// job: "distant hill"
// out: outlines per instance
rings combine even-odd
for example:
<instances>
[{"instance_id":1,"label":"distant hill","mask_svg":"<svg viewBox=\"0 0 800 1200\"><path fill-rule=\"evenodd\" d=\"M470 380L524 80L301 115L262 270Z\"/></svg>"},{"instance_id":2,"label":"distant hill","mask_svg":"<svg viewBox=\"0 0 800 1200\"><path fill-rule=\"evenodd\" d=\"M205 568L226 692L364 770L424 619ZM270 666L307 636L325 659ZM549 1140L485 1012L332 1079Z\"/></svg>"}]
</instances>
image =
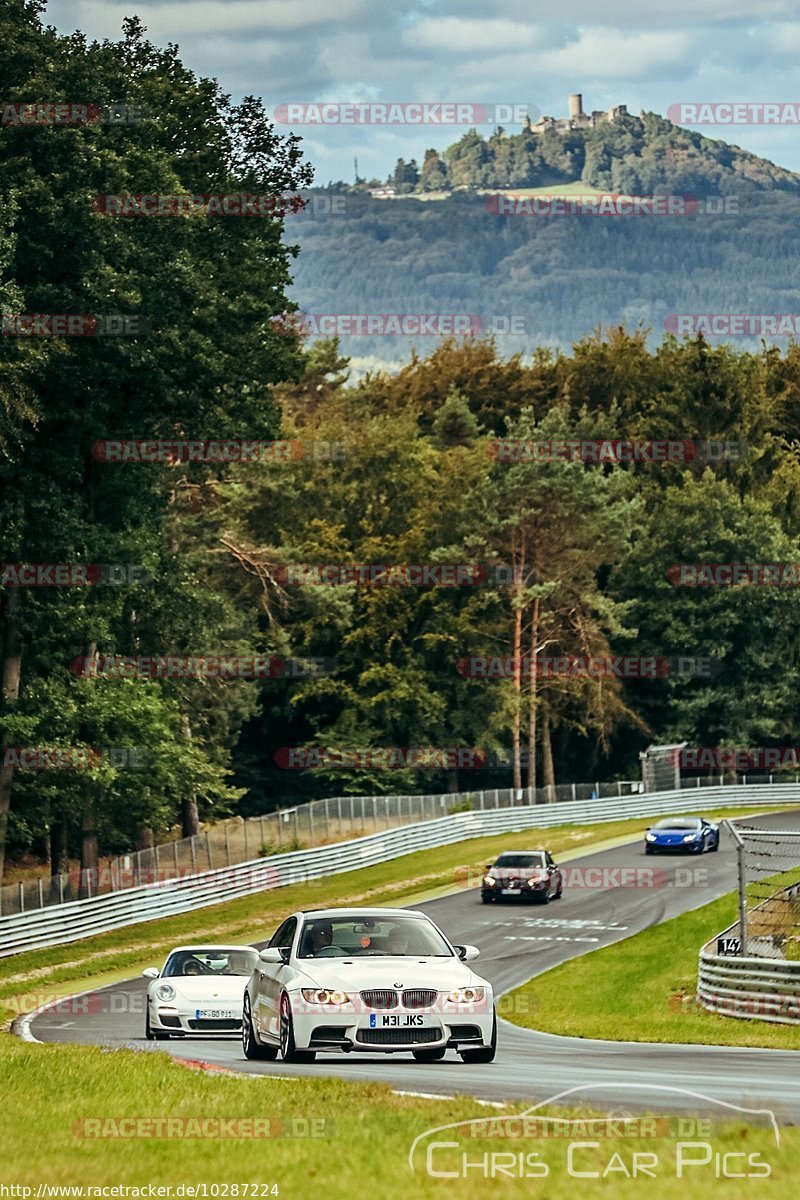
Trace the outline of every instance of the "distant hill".
<instances>
[{"instance_id":1,"label":"distant hill","mask_svg":"<svg viewBox=\"0 0 800 1200\"><path fill-rule=\"evenodd\" d=\"M421 167L400 160L389 180L400 192L417 193L452 191L464 188L500 188L534 187L576 182L613 192L640 195L667 191L703 196L758 190L800 193L800 177L740 148L681 127L656 114L649 112L638 117L625 113L592 128L535 132L527 130L512 136L501 130L486 139L472 129L444 151L426 150Z\"/></svg>"},{"instance_id":2,"label":"distant hill","mask_svg":"<svg viewBox=\"0 0 800 1200\"><path fill-rule=\"evenodd\" d=\"M489 197L460 192L440 202L406 198L390 201L350 193L342 198L346 210L339 215L299 217L287 222L287 238L301 247L290 293L306 314L475 314L490 332L494 318L501 350L530 352L537 344L564 348L600 325L651 326L655 342L662 340L670 314L715 313L800 314L800 196L754 191L735 197L737 212L717 215L701 211L685 217L560 215L544 216L499 216L489 208ZM437 337L347 336L345 330L341 349L356 359L407 360L414 345L425 355L436 343ZM523 318L524 334L503 333L504 318ZM759 347L757 336L736 343Z\"/></svg>"},{"instance_id":3,"label":"distant hill","mask_svg":"<svg viewBox=\"0 0 800 1200\"><path fill-rule=\"evenodd\" d=\"M475 316L484 332L497 331L501 350L531 352L538 344L564 348L599 326L650 326L654 342L682 324L667 319L676 314L796 314L800 330L800 177L740 149L680 128L652 113L639 117L624 116L590 129L482 138L472 130L440 156L429 150L421 176L396 199L373 199L363 187L324 193L320 211L287 221L287 239L301 245L291 294L306 314L430 314ZM566 193L603 191L640 196L669 193L700 198L687 216L607 216L572 212L507 215L488 190L562 187ZM424 355L436 344L436 336L349 335L342 329L342 350L359 363L406 361L414 345ZM736 344L758 348L758 332Z\"/></svg>"}]
</instances>

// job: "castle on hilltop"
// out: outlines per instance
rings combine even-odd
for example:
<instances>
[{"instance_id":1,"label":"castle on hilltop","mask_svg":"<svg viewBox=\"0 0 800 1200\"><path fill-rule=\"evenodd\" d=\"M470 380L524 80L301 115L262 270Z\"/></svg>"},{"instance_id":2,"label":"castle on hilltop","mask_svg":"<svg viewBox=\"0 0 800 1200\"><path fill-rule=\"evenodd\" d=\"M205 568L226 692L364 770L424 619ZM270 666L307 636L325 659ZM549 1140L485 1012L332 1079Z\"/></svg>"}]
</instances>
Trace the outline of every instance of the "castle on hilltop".
<instances>
[{"instance_id":1,"label":"castle on hilltop","mask_svg":"<svg viewBox=\"0 0 800 1200\"><path fill-rule=\"evenodd\" d=\"M604 112L596 110L589 114L583 110L582 94L574 93L569 96L568 105L569 116L565 118L555 118L548 116L543 116L533 125L527 117L525 124L526 132L541 133L551 129L560 132L566 132L571 130L593 128L602 123L614 121L618 117L627 115L627 105L617 105Z\"/></svg>"}]
</instances>

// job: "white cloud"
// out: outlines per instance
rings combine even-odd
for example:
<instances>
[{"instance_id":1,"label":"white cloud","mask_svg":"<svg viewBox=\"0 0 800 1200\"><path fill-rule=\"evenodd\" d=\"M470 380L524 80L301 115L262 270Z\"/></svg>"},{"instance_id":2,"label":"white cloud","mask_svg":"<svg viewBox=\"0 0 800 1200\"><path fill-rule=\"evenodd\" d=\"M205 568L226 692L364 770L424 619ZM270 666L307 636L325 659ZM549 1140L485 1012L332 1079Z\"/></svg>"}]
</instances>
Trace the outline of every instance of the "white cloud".
<instances>
[{"instance_id":1,"label":"white cloud","mask_svg":"<svg viewBox=\"0 0 800 1200\"><path fill-rule=\"evenodd\" d=\"M522 23L498 19L477 20L455 17L427 18L412 26L403 36L403 44L406 48L426 50L439 50L448 53L476 53L481 55L494 51L514 52L526 47L533 49L541 40L540 28L530 22Z\"/></svg>"},{"instance_id":2,"label":"white cloud","mask_svg":"<svg viewBox=\"0 0 800 1200\"><path fill-rule=\"evenodd\" d=\"M559 49L545 52L537 60L537 69L543 73L571 74L577 83L583 80L628 80L651 76L656 71L661 73L670 68L681 77L685 71L687 59L697 57L700 49L688 33L624 33L607 30L582 30L571 44Z\"/></svg>"},{"instance_id":3,"label":"white cloud","mask_svg":"<svg viewBox=\"0 0 800 1200\"><path fill-rule=\"evenodd\" d=\"M58 13L62 27L72 28L74 24L93 33L100 31L103 36L115 36L121 28L123 19L135 12L141 18L153 40L164 39L184 41L197 35L213 33L233 36L254 31L277 34L305 31L310 27L322 25L334 27L366 16L367 0L336 0L335 6L328 0L227 0L223 3L209 3L204 0L186 0L182 2L153 3L146 0L124 3L109 3L104 0L79 0L78 4L56 3L50 5L49 14L54 19Z\"/></svg>"}]
</instances>

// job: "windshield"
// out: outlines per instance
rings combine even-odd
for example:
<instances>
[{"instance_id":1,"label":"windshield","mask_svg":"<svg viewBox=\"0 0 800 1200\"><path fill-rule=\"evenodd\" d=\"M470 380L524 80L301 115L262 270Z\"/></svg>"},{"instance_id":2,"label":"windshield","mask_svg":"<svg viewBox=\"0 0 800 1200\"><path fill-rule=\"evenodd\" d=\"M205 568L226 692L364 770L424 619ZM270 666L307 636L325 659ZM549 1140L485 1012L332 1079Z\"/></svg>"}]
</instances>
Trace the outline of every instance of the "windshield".
<instances>
[{"instance_id":1,"label":"windshield","mask_svg":"<svg viewBox=\"0 0 800 1200\"><path fill-rule=\"evenodd\" d=\"M304 926L298 954L300 959L331 957L370 956L423 956L452 957L452 952L440 933L427 919L414 917L367 917L345 919L309 919Z\"/></svg>"},{"instance_id":2,"label":"windshield","mask_svg":"<svg viewBox=\"0 0 800 1200\"><path fill-rule=\"evenodd\" d=\"M258 958L258 952L254 949L230 950L210 947L172 953L168 959L162 977L190 976L249 976Z\"/></svg>"},{"instance_id":3,"label":"windshield","mask_svg":"<svg viewBox=\"0 0 800 1200\"><path fill-rule=\"evenodd\" d=\"M494 865L499 868L540 868L545 866L544 854L540 852L530 853L504 854L499 857Z\"/></svg>"},{"instance_id":4,"label":"windshield","mask_svg":"<svg viewBox=\"0 0 800 1200\"><path fill-rule=\"evenodd\" d=\"M694 831L700 827L700 819L694 818L672 818L661 821L654 827L659 830Z\"/></svg>"}]
</instances>

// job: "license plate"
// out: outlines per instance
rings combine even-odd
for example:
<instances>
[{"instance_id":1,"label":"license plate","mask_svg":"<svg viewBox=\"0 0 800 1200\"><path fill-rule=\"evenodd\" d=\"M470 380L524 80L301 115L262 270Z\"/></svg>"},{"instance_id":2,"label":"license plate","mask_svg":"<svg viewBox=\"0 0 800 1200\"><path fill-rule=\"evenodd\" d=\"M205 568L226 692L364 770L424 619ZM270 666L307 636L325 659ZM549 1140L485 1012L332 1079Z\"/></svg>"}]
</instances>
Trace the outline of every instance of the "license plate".
<instances>
[{"instance_id":1,"label":"license plate","mask_svg":"<svg viewBox=\"0 0 800 1200\"><path fill-rule=\"evenodd\" d=\"M395 1028L400 1027L405 1028L409 1027L424 1028L432 1027L433 1023L426 1020L423 1015L411 1014L370 1014L370 1028Z\"/></svg>"},{"instance_id":2,"label":"license plate","mask_svg":"<svg viewBox=\"0 0 800 1200\"><path fill-rule=\"evenodd\" d=\"M234 1010L214 1009L197 1009L195 1015L197 1019L235 1019L238 1015Z\"/></svg>"},{"instance_id":3,"label":"license plate","mask_svg":"<svg viewBox=\"0 0 800 1200\"><path fill-rule=\"evenodd\" d=\"M521 894L521 888L515 887L503 888L502 890L504 894L512 895Z\"/></svg>"}]
</instances>

